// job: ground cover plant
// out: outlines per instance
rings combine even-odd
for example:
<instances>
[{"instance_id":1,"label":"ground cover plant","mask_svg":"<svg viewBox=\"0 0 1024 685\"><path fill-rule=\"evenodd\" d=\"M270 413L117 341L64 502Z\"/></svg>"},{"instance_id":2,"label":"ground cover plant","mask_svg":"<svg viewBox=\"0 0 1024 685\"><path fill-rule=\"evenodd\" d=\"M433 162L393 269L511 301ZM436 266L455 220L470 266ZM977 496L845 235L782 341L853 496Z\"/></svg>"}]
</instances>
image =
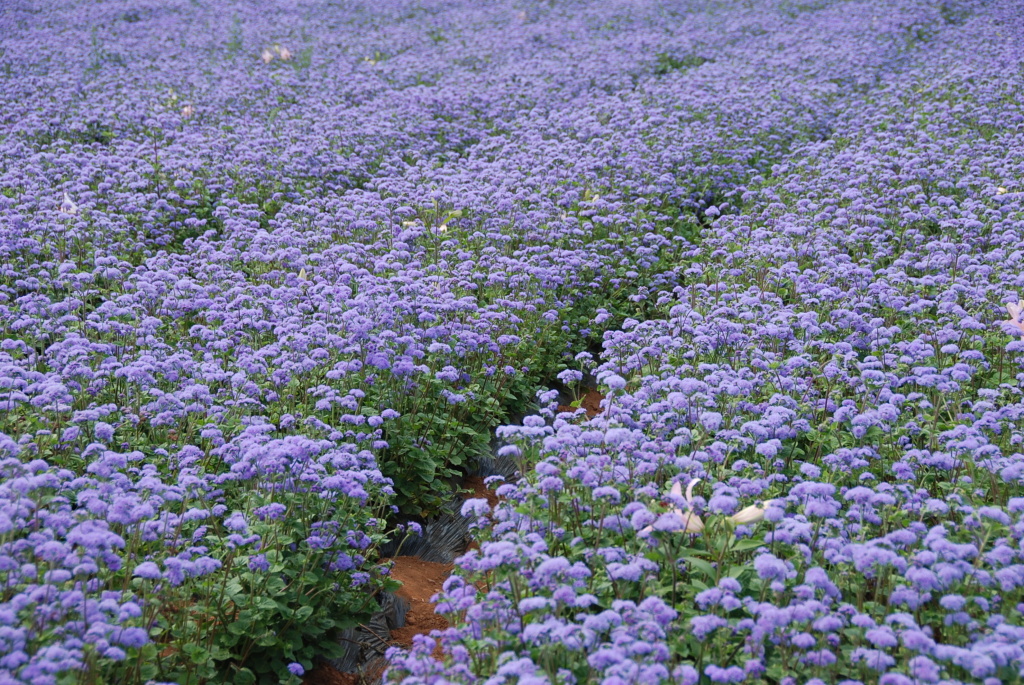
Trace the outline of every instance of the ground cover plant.
<instances>
[{"instance_id":1,"label":"ground cover plant","mask_svg":"<svg viewBox=\"0 0 1024 685\"><path fill-rule=\"evenodd\" d=\"M392 652L387 681L408 683L1017 682L1024 664L1022 387L1024 219L1020 3L835 1L369 2L12 2L0 15L0 609L0 681L16 683L290 683L339 650L338 633L367 619L394 584L378 549L436 511L500 433L522 476L499 487L503 503L467 502L480 547L462 556L438 601L453 627L432 639ZM607 395L601 416L559 414L541 390L555 379L571 387L593 370Z\"/></svg>"}]
</instances>

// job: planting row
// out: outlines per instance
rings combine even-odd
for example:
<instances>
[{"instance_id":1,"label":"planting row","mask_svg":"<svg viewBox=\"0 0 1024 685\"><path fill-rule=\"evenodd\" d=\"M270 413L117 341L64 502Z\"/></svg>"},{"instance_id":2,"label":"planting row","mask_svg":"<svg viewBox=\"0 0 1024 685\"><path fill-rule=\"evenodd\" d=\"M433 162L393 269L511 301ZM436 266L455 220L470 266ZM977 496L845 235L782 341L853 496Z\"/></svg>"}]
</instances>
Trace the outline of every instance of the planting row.
<instances>
[{"instance_id":1,"label":"planting row","mask_svg":"<svg viewBox=\"0 0 1024 685\"><path fill-rule=\"evenodd\" d=\"M603 414L591 420L547 410L504 432L526 475L497 489L506 500L492 510L481 499L468 502L463 512L477 521L481 547L462 556L438 601L454 627L439 635L447 656L443 664L428 657L433 641L425 638L409 653L393 652L393 682L730 683L1020 683L1024 666L1024 487L1022 268L1024 153L1019 6L988 9L947 29L834 119L830 139L802 145L743 191L741 209L708 207L713 223L699 234L698 249L680 264L681 284L659 297L654 315L605 333L599 377L609 393Z\"/></svg>"}]
</instances>

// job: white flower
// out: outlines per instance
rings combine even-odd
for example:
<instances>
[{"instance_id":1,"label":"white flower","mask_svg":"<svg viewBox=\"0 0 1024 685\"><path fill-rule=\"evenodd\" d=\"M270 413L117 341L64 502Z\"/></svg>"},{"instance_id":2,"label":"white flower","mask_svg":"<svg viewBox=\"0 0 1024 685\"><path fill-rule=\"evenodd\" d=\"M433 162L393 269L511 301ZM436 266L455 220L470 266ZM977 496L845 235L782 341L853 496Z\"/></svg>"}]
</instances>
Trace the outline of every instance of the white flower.
<instances>
[{"instance_id":1,"label":"white flower","mask_svg":"<svg viewBox=\"0 0 1024 685\"><path fill-rule=\"evenodd\" d=\"M687 486L684 498L689 508L685 511L678 508L673 508L670 512L678 514L684 523L683 532L694 534L700 533L704 530L704 526L703 522L698 515L693 512L692 503L692 495L694 486L699 483L701 479L691 479ZM670 494L677 497L683 496L682 487L678 481L671 486ZM640 531L641 535L649 533L653 530L653 526L648 526Z\"/></svg>"},{"instance_id":2,"label":"white flower","mask_svg":"<svg viewBox=\"0 0 1024 685\"><path fill-rule=\"evenodd\" d=\"M770 506L781 506L781 502L776 500L771 500L758 504L752 505L743 509L730 517L731 521L737 525L749 524L761 521L764 517L766 509Z\"/></svg>"},{"instance_id":3,"label":"white flower","mask_svg":"<svg viewBox=\"0 0 1024 685\"><path fill-rule=\"evenodd\" d=\"M687 510L673 508L670 513L675 513L684 521L682 531L691 534L698 534L704 531L705 525L701 519L693 510L692 504L694 487L699 483L701 479L691 479L688 484L684 496L679 482L674 483L670 491L671 495L683 498L688 506ZM752 524L760 521L764 518L766 510L771 506L782 507L782 500L769 500L762 503L749 506L730 517L730 521L736 525ZM653 530L653 526L647 526L640 531L641 535L648 534Z\"/></svg>"},{"instance_id":4,"label":"white flower","mask_svg":"<svg viewBox=\"0 0 1024 685\"><path fill-rule=\"evenodd\" d=\"M187 119L191 118L194 114L195 110L192 104L187 104L181 111L181 116L183 119Z\"/></svg>"},{"instance_id":5,"label":"white flower","mask_svg":"<svg viewBox=\"0 0 1024 685\"><path fill-rule=\"evenodd\" d=\"M288 61L292 58L292 54L287 47L275 46L275 50L279 56L283 61Z\"/></svg>"},{"instance_id":6,"label":"white flower","mask_svg":"<svg viewBox=\"0 0 1024 685\"><path fill-rule=\"evenodd\" d=\"M692 479L688 484L685 495L685 499L689 508L684 516L685 526L685 532L692 533L701 533L704 529L704 525L701 519L693 511L692 501L693 497L692 492L695 485L699 483L701 479ZM673 485L672 494L680 495L681 485L677 482Z\"/></svg>"},{"instance_id":7,"label":"white flower","mask_svg":"<svg viewBox=\"0 0 1024 685\"><path fill-rule=\"evenodd\" d=\"M66 214L75 215L79 214L79 207L71 199L65 190L63 193L63 200L60 206L60 211Z\"/></svg>"},{"instance_id":8,"label":"white flower","mask_svg":"<svg viewBox=\"0 0 1024 685\"><path fill-rule=\"evenodd\" d=\"M1022 312L1024 309L1024 299L1016 303L1007 303L1006 308L1011 318L1002 322L1011 326L1017 329L1021 332L1021 339L1024 340L1024 324L1020 321Z\"/></svg>"},{"instance_id":9,"label":"white flower","mask_svg":"<svg viewBox=\"0 0 1024 685\"><path fill-rule=\"evenodd\" d=\"M262 49L261 57L264 63L270 63L274 58L274 53L267 49Z\"/></svg>"}]
</instances>

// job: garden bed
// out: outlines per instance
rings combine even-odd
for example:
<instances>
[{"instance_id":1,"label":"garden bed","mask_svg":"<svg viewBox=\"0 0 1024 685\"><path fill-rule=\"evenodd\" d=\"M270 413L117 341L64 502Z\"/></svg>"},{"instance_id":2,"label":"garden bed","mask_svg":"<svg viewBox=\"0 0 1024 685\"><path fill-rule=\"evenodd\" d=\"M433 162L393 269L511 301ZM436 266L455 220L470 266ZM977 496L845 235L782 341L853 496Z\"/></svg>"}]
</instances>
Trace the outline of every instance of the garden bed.
<instances>
[{"instance_id":1,"label":"garden bed","mask_svg":"<svg viewBox=\"0 0 1024 685\"><path fill-rule=\"evenodd\" d=\"M1020 3L839 1L373 2L278 4L13 1L0 18L0 607L0 680L15 683L340 683L381 671L386 682L423 683L1018 682L1024 664L1022 391L1024 234Z\"/></svg>"}]
</instances>

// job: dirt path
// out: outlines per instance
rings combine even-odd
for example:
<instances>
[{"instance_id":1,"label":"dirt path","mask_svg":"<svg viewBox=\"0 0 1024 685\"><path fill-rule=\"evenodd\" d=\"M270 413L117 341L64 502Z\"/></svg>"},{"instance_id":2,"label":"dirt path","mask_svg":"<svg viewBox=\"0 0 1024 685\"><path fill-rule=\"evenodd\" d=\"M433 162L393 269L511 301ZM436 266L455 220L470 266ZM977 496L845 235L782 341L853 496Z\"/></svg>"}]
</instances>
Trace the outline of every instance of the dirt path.
<instances>
[{"instance_id":1,"label":"dirt path","mask_svg":"<svg viewBox=\"0 0 1024 685\"><path fill-rule=\"evenodd\" d=\"M588 389L585 393L582 399L581 405L586 411L587 418L592 418L602 412L600 404L604 397L601 393L593 389ZM556 408L560 412L572 412L576 410L572 406L560 405Z\"/></svg>"},{"instance_id":2,"label":"dirt path","mask_svg":"<svg viewBox=\"0 0 1024 685\"><path fill-rule=\"evenodd\" d=\"M303 678L304 685L359 685L359 675L352 673L341 673L327 663L322 663L306 674Z\"/></svg>"},{"instance_id":3,"label":"dirt path","mask_svg":"<svg viewBox=\"0 0 1024 685\"><path fill-rule=\"evenodd\" d=\"M432 630L449 628L448 621L442 616L435 613L435 605L430 599L442 590L442 586L453 570L453 565L427 561L411 556L394 557L391 576L403 584L395 593L409 602L404 627L390 631L390 644L410 649L415 635L429 635ZM304 685L360 685L360 675L352 673L341 673L328 664L321 664L304 677ZM463 487L472 491L464 496L485 498L493 505L499 500L493 491L488 489L480 477L468 477ZM442 658L442 650L439 643L434 651L433 656L438 659Z\"/></svg>"},{"instance_id":4,"label":"dirt path","mask_svg":"<svg viewBox=\"0 0 1024 685\"><path fill-rule=\"evenodd\" d=\"M424 561L415 557L400 556L394 559L394 563L391 576L403 584L396 594L410 601L410 607L406 615L406 625L391 632L392 644L410 649L415 635L428 635L432 630L449 628L448 620L435 613L435 604L430 601L433 596L441 591L443 584L451 574L454 565ZM435 658L440 658L441 651L439 644L434 653Z\"/></svg>"},{"instance_id":5,"label":"dirt path","mask_svg":"<svg viewBox=\"0 0 1024 685\"><path fill-rule=\"evenodd\" d=\"M451 574L454 565L425 561L411 556L400 556L393 559L392 577L403 584L396 594L410 602L405 624L402 628L391 631L390 645L410 648L416 635L428 635L432 630L448 628L449 624L445 618L435 613L435 604L429 600L441 590L444 582ZM360 675L353 673L341 673L328 664L320 664L304 678L304 685L359 685ZM434 650L434 657L440 659L443 653L439 644Z\"/></svg>"},{"instance_id":6,"label":"dirt path","mask_svg":"<svg viewBox=\"0 0 1024 685\"><path fill-rule=\"evenodd\" d=\"M401 582L403 586L395 593L410 603L404 627L392 631L390 644L409 649L416 635L429 635L432 630L449 628L449 623L445 618L435 613L435 604L429 600L440 591L453 569L453 565L426 561L412 556L400 556L395 558L391 574L393 578ZM322 664L311 671L304 679L304 685L357 685L361 682L358 674L339 672L328 664ZM481 476L468 476L463 482L464 498L484 498L492 508L500 501L495 492L487 487ZM595 390L588 390L584 396L581 405L586 411L588 419L602 412L600 402L605 397ZM439 643L432 655L438 659L442 658L442 651ZM559 411L574 411L572 407L558 406Z\"/></svg>"},{"instance_id":7,"label":"dirt path","mask_svg":"<svg viewBox=\"0 0 1024 685\"><path fill-rule=\"evenodd\" d=\"M484 482L484 478L480 476L469 476L463 481L462 488L472 491L464 496L466 499L475 498L479 498L486 499L489 506L493 509L500 500L493 490L489 489Z\"/></svg>"}]
</instances>

